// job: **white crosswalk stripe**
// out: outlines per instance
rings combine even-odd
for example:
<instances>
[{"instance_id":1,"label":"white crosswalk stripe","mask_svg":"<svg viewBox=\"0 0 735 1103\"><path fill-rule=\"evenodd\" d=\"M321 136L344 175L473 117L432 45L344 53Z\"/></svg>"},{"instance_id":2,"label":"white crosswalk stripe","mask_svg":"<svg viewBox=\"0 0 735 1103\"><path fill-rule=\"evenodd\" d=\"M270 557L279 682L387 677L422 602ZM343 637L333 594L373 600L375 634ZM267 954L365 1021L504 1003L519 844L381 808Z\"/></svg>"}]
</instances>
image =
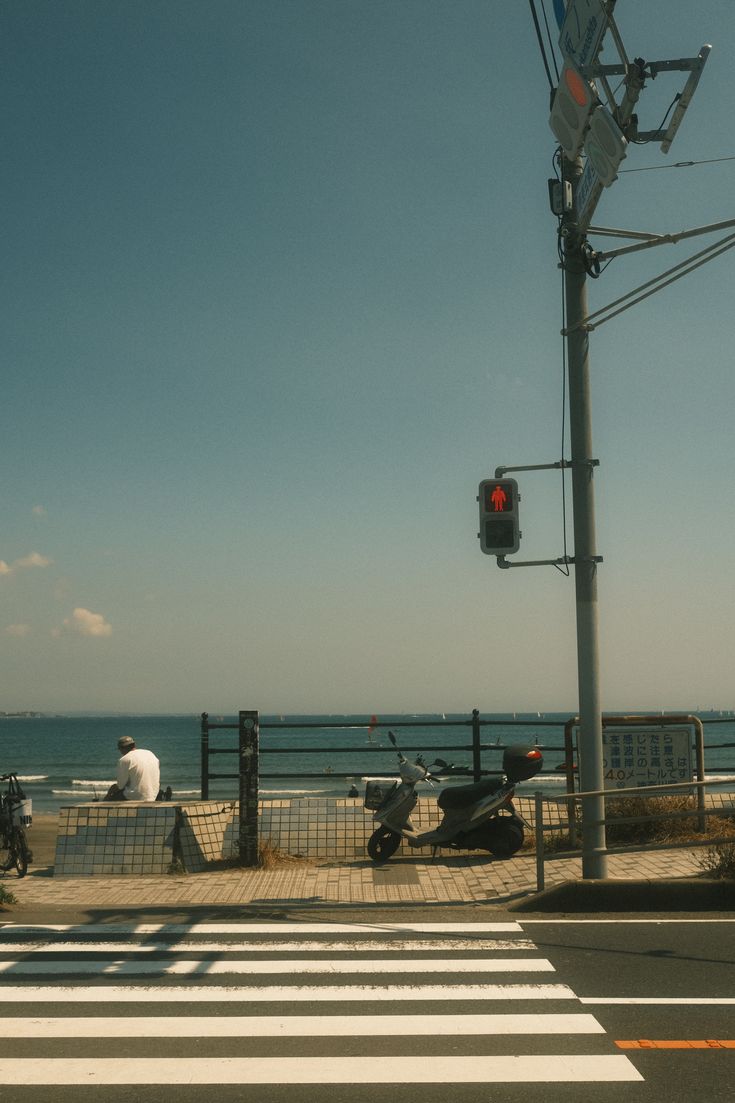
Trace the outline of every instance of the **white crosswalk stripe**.
<instances>
[{"instance_id":1,"label":"white crosswalk stripe","mask_svg":"<svg viewBox=\"0 0 735 1103\"><path fill-rule=\"evenodd\" d=\"M316 1002L363 1002L367 1000L385 1002L425 1001L522 1000L576 1000L575 994L566 985L414 985L273 986L185 986L177 987L151 986L25 987L0 988L3 999L16 1002L100 1002L103 997L121 1002L161 1002L180 1003L203 1002L273 1003Z\"/></svg>"},{"instance_id":2,"label":"white crosswalk stripe","mask_svg":"<svg viewBox=\"0 0 735 1103\"><path fill-rule=\"evenodd\" d=\"M304 940L295 941L228 941L227 947L230 952L275 953L348 952L352 953L373 952L389 953L432 951L437 950L437 941L424 939L392 939L388 942L377 939L333 940ZM197 953L222 950L222 943L217 941L160 940L134 944L122 942L84 941L83 948L88 953L126 954L130 953L141 954L156 952L172 954ZM491 951L534 951L537 946L529 939L449 939L443 938L439 947L446 952ZM51 951L55 954L71 953L79 954L80 941L63 942L54 940L5 942L0 936L0 951L6 953L19 953Z\"/></svg>"},{"instance_id":3,"label":"white crosswalk stripe","mask_svg":"<svg viewBox=\"0 0 735 1103\"><path fill-rule=\"evenodd\" d=\"M433 959L323 959L245 960L229 958L222 960L198 959L178 959L172 962L132 959L71 961L67 960L39 960L13 959L0 962L0 973L27 974L97 973L107 975L138 975L142 974L183 975L197 974L218 975L243 974L249 975L288 974L433 973L549 972L554 970L548 960L509 958L437 960Z\"/></svg>"},{"instance_id":4,"label":"white crosswalk stripe","mask_svg":"<svg viewBox=\"0 0 735 1103\"><path fill-rule=\"evenodd\" d=\"M235 1084L477 1083L520 1082L626 1081L642 1079L638 1074L622 1075L622 1066L628 1059L612 1056L589 1056L421 1057L348 1057L340 1058L204 1058L170 1059L110 1058L91 1061L82 1058L34 1060L29 1069L27 1060L0 1059L0 1077L7 1083L23 1082L27 1085Z\"/></svg>"},{"instance_id":5,"label":"white crosswalk stripe","mask_svg":"<svg viewBox=\"0 0 735 1103\"><path fill-rule=\"evenodd\" d=\"M0 1058L0 1083L40 1086L231 1085L323 1085L623 1082L643 1079L625 1054L617 1053L594 1015L583 1011L574 991L553 977L554 970L517 923L271 923L116 924L0 926L0 1030L12 1041L12 1057ZM146 1046L137 1056L121 1053L115 1042L122 1037ZM379 1039L390 1039L394 1048L384 1053ZM534 984L534 974L548 979Z\"/></svg>"},{"instance_id":6,"label":"white crosswalk stripe","mask_svg":"<svg viewBox=\"0 0 735 1103\"><path fill-rule=\"evenodd\" d=\"M106 1038L116 1033L129 1037L329 1037L390 1036L396 1033L445 1035L605 1033L593 1015L496 1014L451 1016L423 1015L385 1015L316 1016L184 1016L178 1017L152 1016L13 1018L3 1019L5 1037L69 1037Z\"/></svg>"}]
</instances>

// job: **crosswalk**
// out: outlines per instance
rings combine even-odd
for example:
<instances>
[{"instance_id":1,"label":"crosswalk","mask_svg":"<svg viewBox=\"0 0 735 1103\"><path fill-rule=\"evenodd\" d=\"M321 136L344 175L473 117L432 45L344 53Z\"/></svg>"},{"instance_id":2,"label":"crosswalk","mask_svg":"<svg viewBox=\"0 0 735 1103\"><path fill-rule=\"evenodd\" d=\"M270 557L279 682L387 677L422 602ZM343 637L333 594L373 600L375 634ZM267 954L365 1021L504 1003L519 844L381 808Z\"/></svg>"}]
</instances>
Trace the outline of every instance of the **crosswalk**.
<instances>
[{"instance_id":1,"label":"crosswalk","mask_svg":"<svg viewBox=\"0 0 735 1103\"><path fill-rule=\"evenodd\" d=\"M37 1086L114 1085L326 1085L631 1082L643 1079L625 1054L618 1053L609 1038L516 923L195 923L157 923L23 926L7 924L0 927L0 1032L11 1041L0 1060L0 1083Z\"/></svg>"}]
</instances>

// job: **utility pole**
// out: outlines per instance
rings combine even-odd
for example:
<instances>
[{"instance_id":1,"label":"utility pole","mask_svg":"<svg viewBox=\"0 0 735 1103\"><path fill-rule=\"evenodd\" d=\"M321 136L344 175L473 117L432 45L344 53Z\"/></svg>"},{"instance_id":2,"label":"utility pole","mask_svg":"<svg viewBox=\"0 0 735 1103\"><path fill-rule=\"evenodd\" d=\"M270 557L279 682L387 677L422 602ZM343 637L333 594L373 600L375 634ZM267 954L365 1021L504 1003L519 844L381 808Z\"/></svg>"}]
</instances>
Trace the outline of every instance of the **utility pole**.
<instances>
[{"instance_id":1,"label":"utility pole","mask_svg":"<svg viewBox=\"0 0 735 1103\"><path fill-rule=\"evenodd\" d=\"M594 467L592 440L589 347L589 335L583 323L588 314L586 282L587 274L582 251L586 240L577 228L575 206L562 219L565 294L568 332L567 343L574 534L574 563L576 598L577 652L579 699L579 783L581 792L600 791L604 788L598 625L597 564L594 501ZM583 843L583 878L600 879L608 876L604 821L605 811L604 796L582 798ZM571 178L573 198L582 172L581 157L572 161L564 160L565 178Z\"/></svg>"},{"instance_id":2,"label":"utility pole","mask_svg":"<svg viewBox=\"0 0 735 1103\"><path fill-rule=\"evenodd\" d=\"M590 315L588 310L586 284L588 274L599 276L601 260L735 225L734 219L671 235L595 227L590 222L604 189L613 184L629 143L660 141L663 153L668 151L698 84L711 47L703 44L696 57L647 62L642 58L629 59L613 16L616 0L555 0L554 9L560 29L559 46L564 60L556 88L552 90L550 126L560 146L561 179L548 180L552 213L558 217L564 276L566 324L562 332L567 342L571 459L551 464L496 467L495 478L480 483L481 551L495 556L499 568L574 564L575 573L579 722L578 756L580 793L599 793L582 799L583 878L600 879L607 876L603 743L598 626L597 567L601 561L596 548L594 493L594 470L598 463L592 452L589 332L624 309L652 293L695 267L735 246L735 233L677 267ZM517 506L520 496L515 480L503 480L508 472L560 468L572 468L574 557L520 561L507 558L518 550L520 539ZM683 71L689 74L667 127L649 131L640 130L635 110L646 80L668 71ZM637 244L614 250L595 252L586 240L590 233L632 238ZM600 64L598 58L606 34L610 33L621 63ZM607 77L623 77L624 95L619 105ZM508 486L500 508L488 490Z\"/></svg>"}]
</instances>

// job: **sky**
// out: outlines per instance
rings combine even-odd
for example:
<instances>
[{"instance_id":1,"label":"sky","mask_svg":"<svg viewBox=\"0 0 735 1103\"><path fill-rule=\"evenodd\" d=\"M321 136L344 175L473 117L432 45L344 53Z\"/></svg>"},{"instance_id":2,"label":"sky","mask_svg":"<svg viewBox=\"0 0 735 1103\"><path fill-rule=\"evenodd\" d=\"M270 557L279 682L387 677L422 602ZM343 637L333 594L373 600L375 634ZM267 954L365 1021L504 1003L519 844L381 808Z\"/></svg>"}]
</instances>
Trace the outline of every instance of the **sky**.
<instances>
[{"instance_id":1,"label":"sky","mask_svg":"<svg viewBox=\"0 0 735 1103\"><path fill-rule=\"evenodd\" d=\"M565 711L578 708L574 580L551 566L502 571L479 549L477 491L497 467L555 463L565 454L561 277L547 189L556 145L548 124L550 90L528 4L514 0L6 0L0 8L2 327L0 599L0 710L317 713ZM734 249L596 330L590 337L597 541L602 705L609 710L734 708L733 310ZM706 41L713 51L672 149L632 145L617 180L602 196L593 224L666 234L735 217L735 8L729 0L619 0L615 16L628 56L656 60L694 56ZM519 473L522 543L516 561L564 555L561 475L545 471ZM588 289L591 310L601 307L717 239L709 236L616 259ZM656 129L686 75L662 72L641 94L640 129ZM535 1L546 14L557 47L552 0ZM600 60L619 60L608 34ZM568 553L574 553L567 493Z\"/></svg>"}]
</instances>

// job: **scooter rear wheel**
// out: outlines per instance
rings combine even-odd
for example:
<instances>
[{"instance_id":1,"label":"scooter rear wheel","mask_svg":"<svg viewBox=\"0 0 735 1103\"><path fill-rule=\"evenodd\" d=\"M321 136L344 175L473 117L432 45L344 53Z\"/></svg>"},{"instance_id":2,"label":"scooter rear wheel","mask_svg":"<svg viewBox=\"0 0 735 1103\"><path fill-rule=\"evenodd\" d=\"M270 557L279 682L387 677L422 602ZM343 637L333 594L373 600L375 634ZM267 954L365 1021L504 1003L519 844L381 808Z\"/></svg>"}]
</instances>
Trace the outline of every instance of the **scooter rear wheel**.
<instances>
[{"instance_id":1,"label":"scooter rear wheel","mask_svg":"<svg viewBox=\"0 0 735 1103\"><path fill-rule=\"evenodd\" d=\"M379 827L370 837L367 843L367 852L372 861L377 862L387 861L397 850L401 841L401 834L384 827Z\"/></svg>"},{"instance_id":2,"label":"scooter rear wheel","mask_svg":"<svg viewBox=\"0 0 735 1103\"><path fill-rule=\"evenodd\" d=\"M523 822L514 816L501 816L490 821L486 826L486 847L495 857L501 860L506 860L510 858L521 849L524 839Z\"/></svg>"}]
</instances>

